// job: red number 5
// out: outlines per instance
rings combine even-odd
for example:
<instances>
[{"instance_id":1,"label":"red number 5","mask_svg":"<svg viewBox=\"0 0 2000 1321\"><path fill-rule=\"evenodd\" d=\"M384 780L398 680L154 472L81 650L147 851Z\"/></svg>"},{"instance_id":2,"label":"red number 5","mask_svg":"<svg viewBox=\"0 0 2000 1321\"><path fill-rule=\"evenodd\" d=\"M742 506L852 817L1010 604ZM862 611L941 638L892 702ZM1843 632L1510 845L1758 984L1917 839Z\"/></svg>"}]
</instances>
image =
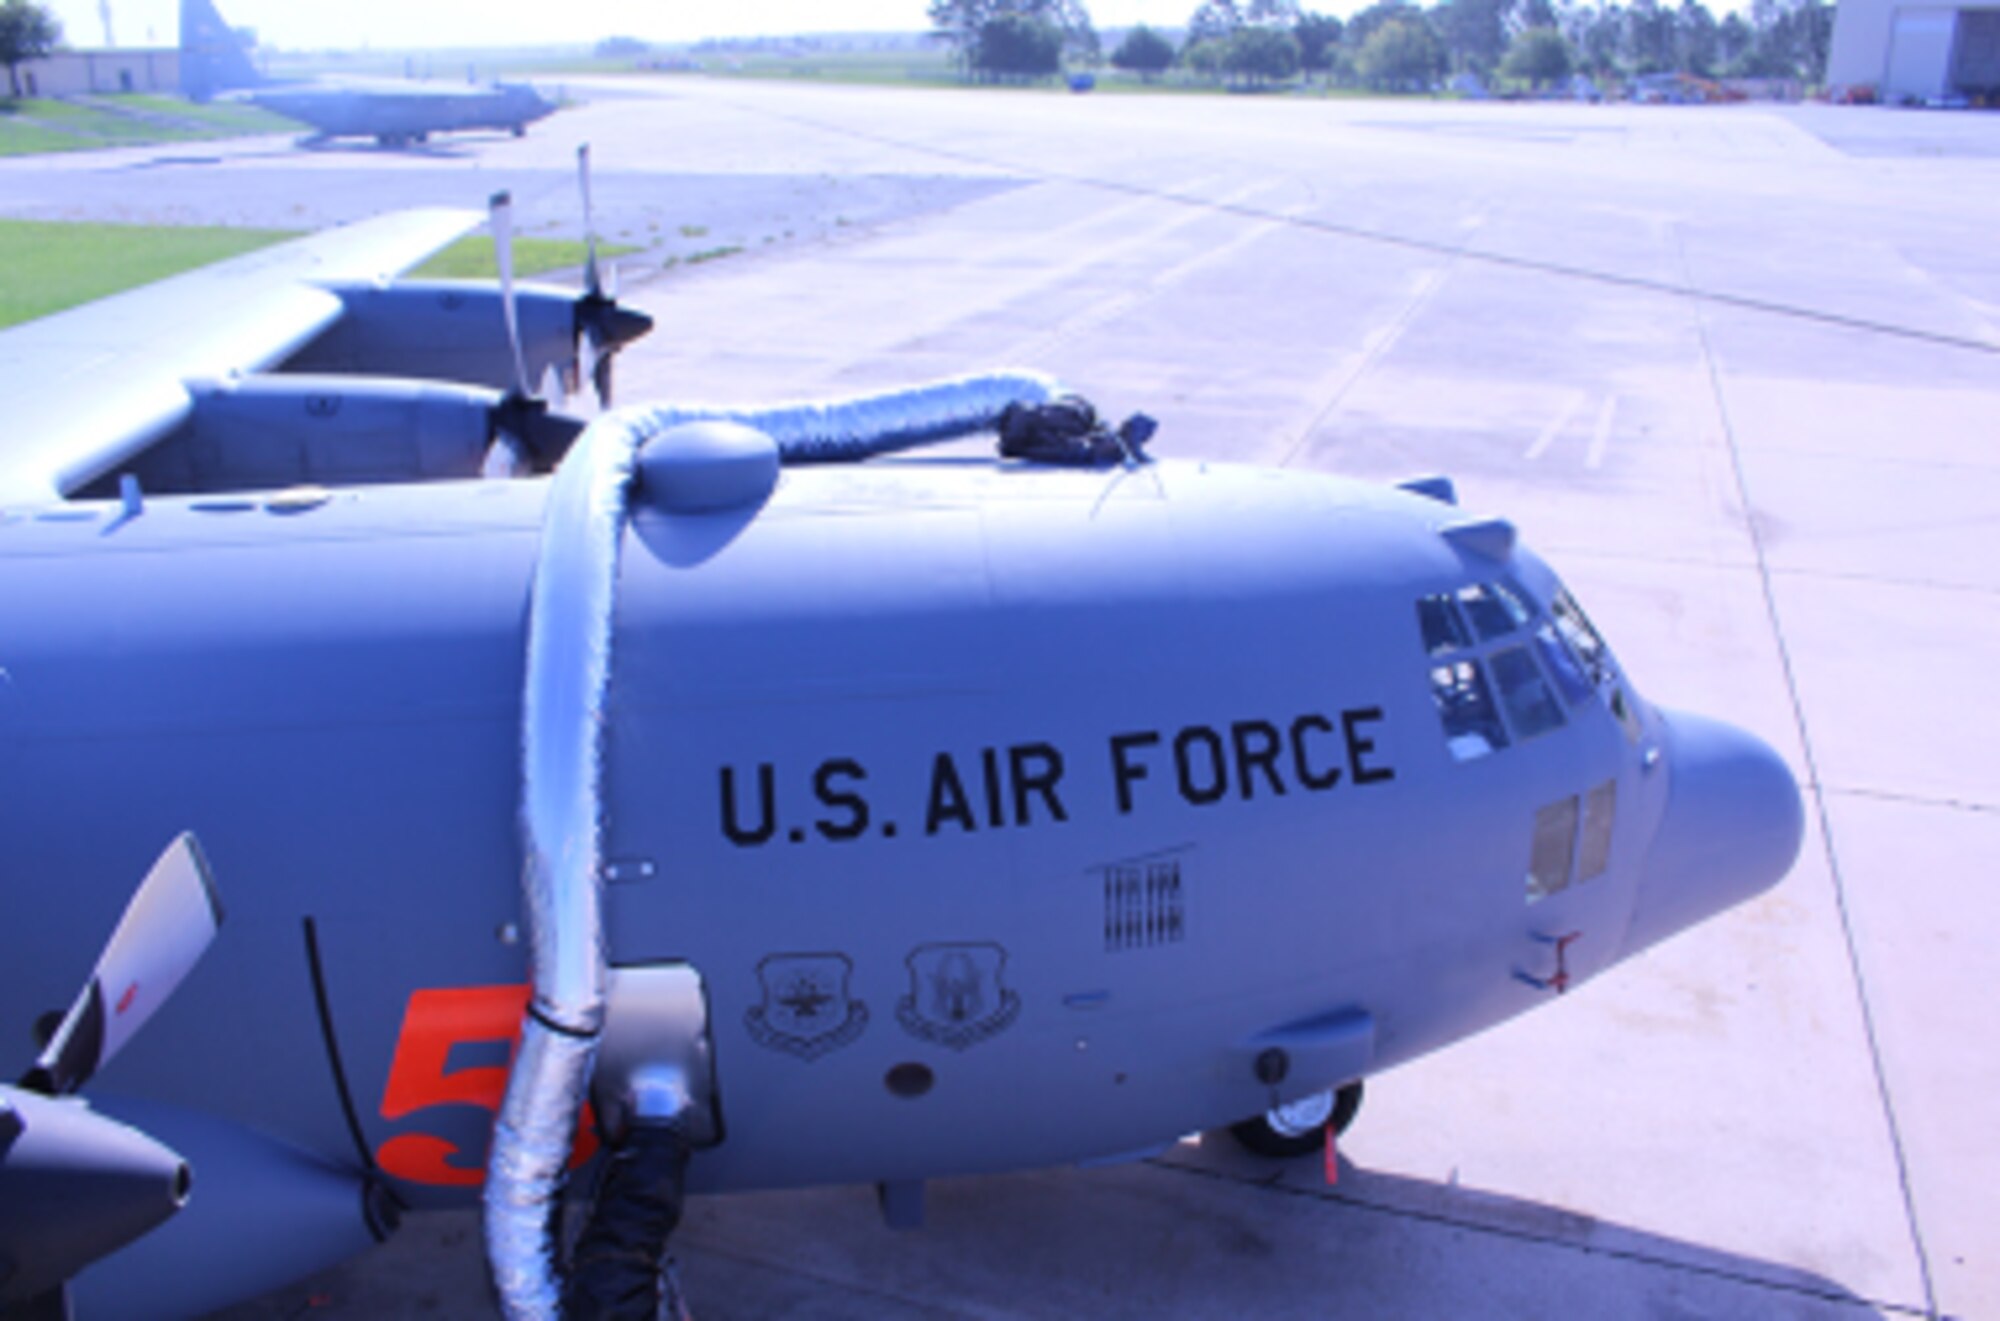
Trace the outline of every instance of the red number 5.
<instances>
[{"instance_id":1,"label":"red number 5","mask_svg":"<svg viewBox=\"0 0 2000 1321\"><path fill-rule=\"evenodd\" d=\"M448 1056L455 1045L499 1041L516 1048L530 989L524 985L495 986L417 990L410 996L380 1109L383 1119L394 1120L441 1105L473 1105L497 1114L506 1088L508 1069L495 1065L447 1071ZM453 1164L461 1149L434 1134L408 1133L388 1138L375 1153L384 1172L409 1182L443 1186L476 1186L485 1180L485 1168ZM586 1162L597 1150L592 1113L587 1102L580 1117L570 1168Z\"/></svg>"}]
</instances>

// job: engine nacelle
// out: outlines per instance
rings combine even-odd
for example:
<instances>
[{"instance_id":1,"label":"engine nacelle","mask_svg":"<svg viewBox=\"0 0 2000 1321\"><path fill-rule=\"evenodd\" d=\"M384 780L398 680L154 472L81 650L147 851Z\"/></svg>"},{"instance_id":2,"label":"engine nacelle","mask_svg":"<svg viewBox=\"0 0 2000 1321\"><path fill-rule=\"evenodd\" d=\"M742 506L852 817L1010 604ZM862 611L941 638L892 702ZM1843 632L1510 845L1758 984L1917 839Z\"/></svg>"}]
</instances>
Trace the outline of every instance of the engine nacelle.
<instances>
[{"instance_id":1,"label":"engine nacelle","mask_svg":"<svg viewBox=\"0 0 2000 1321\"><path fill-rule=\"evenodd\" d=\"M392 1234L397 1219L394 1200L356 1171L336 1168L303 1151L245 1127L209 1115L164 1104L100 1100L99 1107L171 1143L192 1165L199 1189L172 1221L84 1271L71 1285L78 1318L197 1317L282 1286L340 1262Z\"/></svg>"},{"instance_id":2,"label":"engine nacelle","mask_svg":"<svg viewBox=\"0 0 2000 1321\"><path fill-rule=\"evenodd\" d=\"M495 429L494 412L504 397L495 390L436 382L363 377L282 375L187 383L195 402L189 418L178 430L118 470L135 474L147 493L208 493L310 484L332 486L476 477ZM116 495L115 473L91 493Z\"/></svg>"},{"instance_id":3,"label":"engine nacelle","mask_svg":"<svg viewBox=\"0 0 2000 1321\"><path fill-rule=\"evenodd\" d=\"M515 384L502 298L496 283L475 281L402 281L392 284L360 284L328 286L346 304L342 318L284 365L285 372L386 375L481 384L507 390ZM577 305L583 294L547 286L516 284L516 301L523 355L532 386L538 386L549 366L567 367L576 357Z\"/></svg>"},{"instance_id":4,"label":"engine nacelle","mask_svg":"<svg viewBox=\"0 0 2000 1321\"><path fill-rule=\"evenodd\" d=\"M0 1085L0 1310L52 1290L80 1269L136 1239L172 1216L189 1197L191 1172L180 1156L143 1132L98 1113L80 1101L50 1097Z\"/></svg>"}]
</instances>

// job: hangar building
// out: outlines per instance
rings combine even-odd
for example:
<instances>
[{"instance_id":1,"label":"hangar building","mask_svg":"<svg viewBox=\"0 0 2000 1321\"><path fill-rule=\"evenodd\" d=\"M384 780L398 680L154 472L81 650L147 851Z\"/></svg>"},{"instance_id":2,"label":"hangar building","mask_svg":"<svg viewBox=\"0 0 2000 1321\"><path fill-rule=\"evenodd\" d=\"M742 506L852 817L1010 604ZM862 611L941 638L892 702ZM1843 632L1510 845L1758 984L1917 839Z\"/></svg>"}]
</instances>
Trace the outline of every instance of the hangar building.
<instances>
[{"instance_id":1,"label":"hangar building","mask_svg":"<svg viewBox=\"0 0 2000 1321\"><path fill-rule=\"evenodd\" d=\"M1883 102L1928 101L1956 96L1994 98L2000 95L2000 7L1988 0L1984 4L1929 0L1838 0L1826 80L1833 89L1874 87Z\"/></svg>"},{"instance_id":2,"label":"hangar building","mask_svg":"<svg viewBox=\"0 0 2000 1321\"><path fill-rule=\"evenodd\" d=\"M180 51L171 47L80 50L58 50L45 58L24 62L21 67L21 88L28 97L43 97L124 93L178 93L180 80ZM0 79L0 92L5 90L5 79Z\"/></svg>"}]
</instances>

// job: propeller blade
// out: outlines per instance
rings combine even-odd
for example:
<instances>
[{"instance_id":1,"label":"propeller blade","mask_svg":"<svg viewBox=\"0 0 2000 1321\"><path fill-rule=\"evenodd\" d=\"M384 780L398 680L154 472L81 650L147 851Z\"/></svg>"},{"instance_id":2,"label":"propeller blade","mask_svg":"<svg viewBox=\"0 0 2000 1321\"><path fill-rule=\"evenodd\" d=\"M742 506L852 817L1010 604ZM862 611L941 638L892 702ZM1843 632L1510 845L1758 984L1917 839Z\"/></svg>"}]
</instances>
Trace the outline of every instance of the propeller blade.
<instances>
[{"instance_id":1,"label":"propeller blade","mask_svg":"<svg viewBox=\"0 0 2000 1321\"><path fill-rule=\"evenodd\" d=\"M554 362L545 369L541 386L540 397L546 401L552 411L560 413L567 411L569 400L568 392L561 369Z\"/></svg>"},{"instance_id":2,"label":"propeller blade","mask_svg":"<svg viewBox=\"0 0 2000 1321\"><path fill-rule=\"evenodd\" d=\"M581 197L587 254L584 296L578 300L575 313L576 377L578 391L588 379L601 409L612 406L612 359L623 345L645 334L653 325L650 317L619 306L616 298L621 275L617 263L601 264L599 258L591 187L589 145L581 144L577 152L579 189Z\"/></svg>"},{"instance_id":3,"label":"propeller blade","mask_svg":"<svg viewBox=\"0 0 2000 1321\"><path fill-rule=\"evenodd\" d=\"M613 371L614 355L610 353L603 353L597 356L592 368L591 379L600 409L610 409L613 405Z\"/></svg>"},{"instance_id":4,"label":"propeller blade","mask_svg":"<svg viewBox=\"0 0 2000 1321\"><path fill-rule=\"evenodd\" d=\"M579 382L588 381L594 389L598 406L604 408L609 406L607 392L600 381L608 379L607 365L610 355L601 344L595 319L585 322L578 340L578 368Z\"/></svg>"},{"instance_id":5,"label":"propeller blade","mask_svg":"<svg viewBox=\"0 0 2000 1321\"><path fill-rule=\"evenodd\" d=\"M580 377L588 377L595 387L601 405L608 407L611 402L611 361L623 346L649 332L653 325L652 317L621 305L611 298L579 303L577 319L577 355Z\"/></svg>"},{"instance_id":6,"label":"propeller blade","mask_svg":"<svg viewBox=\"0 0 2000 1321\"><path fill-rule=\"evenodd\" d=\"M509 393L490 412L489 448L482 462L482 477L503 477L552 472L585 427L583 419L551 411L549 403L542 398Z\"/></svg>"},{"instance_id":7,"label":"propeller blade","mask_svg":"<svg viewBox=\"0 0 2000 1321\"><path fill-rule=\"evenodd\" d=\"M519 437L510 432L503 432L497 435L487 450L482 461L481 477L489 480L517 478L531 474L534 470L532 461Z\"/></svg>"},{"instance_id":8,"label":"propeller blade","mask_svg":"<svg viewBox=\"0 0 2000 1321\"><path fill-rule=\"evenodd\" d=\"M587 250L585 273L586 293L593 297L601 296L603 291L600 275L592 203L589 144L580 144L577 153L579 182L583 211L584 233Z\"/></svg>"},{"instance_id":9,"label":"propeller blade","mask_svg":"<svg viewBox=\"0 0 2000 1321\"><path fill-rule=\"evenodd\" d=\"M194 836L187 832L171 843L139 886L105 948L90 979L23 1083L24 1087L56 1097L73 1093L119 1052L164 1003L199 960L220 928L223 914L209 869Z\"/></svg>"},{"instance_id":10,"label":"propeller blade","mask_svg":"<svg viewBox=\"0 0 2000 1321\"><path fill-rule=\"evenodd\" d=\"M490 202L490 227L492 232L507 334L514 365L517 392L524 397L532 395L522 347L514 289L512 215L511 194L505 190L492 195Z\"/></svg>"}]
</instances>

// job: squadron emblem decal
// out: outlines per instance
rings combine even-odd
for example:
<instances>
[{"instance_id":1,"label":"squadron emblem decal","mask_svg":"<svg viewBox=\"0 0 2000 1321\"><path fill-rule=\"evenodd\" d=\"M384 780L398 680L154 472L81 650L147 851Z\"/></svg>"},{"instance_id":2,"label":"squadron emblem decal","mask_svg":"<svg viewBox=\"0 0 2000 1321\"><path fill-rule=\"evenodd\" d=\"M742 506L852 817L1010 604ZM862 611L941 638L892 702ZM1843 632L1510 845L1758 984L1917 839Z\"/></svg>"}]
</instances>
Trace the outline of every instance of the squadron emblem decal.
<instances>
[{"instance_id":1,"label":"squadron emblem decal","mask_svg":"<svg viewBox=\"0 0 2000 1321\"><path fill-rule=\"evenodd\" d=\"M996 943L933 943L917 947L906 960L911 976L911 991L897 1001L897 1019L912 1036L962 1051L1008 1028L1019 1014L1020 997L1002 983L1002 975L1007 959L1006 951Z\"/></svg>"},{"instance_id":2,"label":"squadron emblem decal","mask_svg":"<svg viewBox=\"0 0 2000 1321\"><path fill-rule=\"evenodd\" d=\"M745 1023L752 1038L761 1045L811 1061L856 1040L870 1020L866 1003L850 995L851 959L840 953L770 955L759 963L757 972L763 991L763 1001L746 1012Z\"/></svg>"}]
</instances>

